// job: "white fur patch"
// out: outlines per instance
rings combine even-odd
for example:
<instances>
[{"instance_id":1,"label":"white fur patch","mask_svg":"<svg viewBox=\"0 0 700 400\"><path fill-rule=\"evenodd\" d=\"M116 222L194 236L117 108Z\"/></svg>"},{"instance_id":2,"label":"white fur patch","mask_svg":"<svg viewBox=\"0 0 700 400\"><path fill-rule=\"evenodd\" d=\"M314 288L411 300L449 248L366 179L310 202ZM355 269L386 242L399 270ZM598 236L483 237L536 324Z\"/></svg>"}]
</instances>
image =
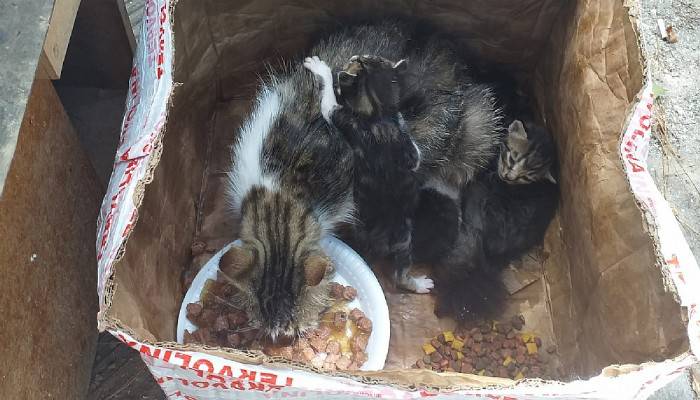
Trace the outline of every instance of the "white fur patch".
<instances>
[{"instance_id":1,"label":"white fur patch","mask_svg":"<svg viewBox=\"0 0 700 400\"><path fill-rule=\"evenodd\" d=\"M281 101L279 94L266 86L259 95L255 109L240 131L238 140L234 147L233 156L233 169L229 176L228 197L234 212L238 213L243 199L248 192L255 186L262 186L274 191L278 189L277 177L263 173L262 167L263 163L263 146L275 120L279 114Z\"/></svg>"},{"instance_id":2,"label":"white fur patch","mask_svg":"<svg viewBox=\"0 0 700 400\"><path fill-rule=\"evenodd\" d=\"M460 196L458 188L449 184L444 180L436 177L432 177L422 186L428 188L432 188L440 193L445 195L449 197L454 201L458 201Z\"/></svg>"},{"instance_id":3,"label":"white fur patch","mask_svg":"<svg viewBox=\"0 0 700 400\"><path fill-rule=\"evenodd\" d=\"M421 160L422 156L421 152L419 148L413 139L411 139L411 143L412 143L417 153L417 161L416 165L412 170L413 172L417 171L420 167Z\"/></svg>"},{"instance_id":4,"label":"white fur patch","mask_svg":"<svg viewBox=\"0 0 700 400\"><path fill-rule=\"evenodd\" d=\"M316 55L312 57L307 57L304 62L303 66L313 73L320 82L321 86L321 111L322 115L327 122L331 122L330 117L334 109L338 107L338 105L333 88L333 81L331 69L324 61L320 60Z\"/></svg>"},{"instance_id":5,"label":"white fur patch","mask_svg":"<svg viewBox=\"0 0 700 400\"><path fill-rule=\"evenodd\" d=\"M422 154L417 144L413 138L414 137L410 137L411 142L415 149L417 154L417 162L416 166L412 169L413 172L417 171L420 167L421 162L422 158ZM398 122L400 126L405 127L406 123L403 117L402 113L398 113ZM406 60L401 60L398 64Z\"/></svg>"},{"instance_id":6,"label":"white fur patch","mask_svg":"<svg viewBox=\"0 0 700 400\"><path fill-rule=\"evenodd\" d=\"M434 288L434 284L433 280L424 275L417 277L412 277L410 278L412 282L413 289L416 293L423 294L428 293Z\"/></svg>"}]
</instances>

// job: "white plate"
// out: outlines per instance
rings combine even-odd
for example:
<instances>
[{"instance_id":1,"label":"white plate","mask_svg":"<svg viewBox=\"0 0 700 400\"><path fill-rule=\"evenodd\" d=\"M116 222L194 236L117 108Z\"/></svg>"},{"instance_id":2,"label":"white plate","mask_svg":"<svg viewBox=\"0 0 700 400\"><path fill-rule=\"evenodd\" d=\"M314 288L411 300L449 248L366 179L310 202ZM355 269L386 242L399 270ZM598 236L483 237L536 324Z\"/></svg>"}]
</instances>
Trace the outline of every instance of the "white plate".
<instances>
[{"instance_id":1,"label":"white plate","mask_svg":"<svg viewBox=\"0 0 700 400\"><path fill-rule=\"evenodd\" d=\"M383 369L388 351L390 335L390 323L387 303L380 285L370 268L358 254L343 242L332 237L327 237L321 240L321 246L325 253L333 261L336 271L333 281L354 287L358 293L357 298L349 304L350 309L356 307L363 311L373 323L373 330L368 342L367 350L368 360L360 369L367 371ZM225 246L208 261L197 274L186 294L182 303L178 319L177 334L177 343L183 343L185 329L192 332L198 328L186 317L186 306L190 303L198 302L205 284L208 279L216 280L219 261L222 256L237 241Z\"/></svg>"}]
</instances>

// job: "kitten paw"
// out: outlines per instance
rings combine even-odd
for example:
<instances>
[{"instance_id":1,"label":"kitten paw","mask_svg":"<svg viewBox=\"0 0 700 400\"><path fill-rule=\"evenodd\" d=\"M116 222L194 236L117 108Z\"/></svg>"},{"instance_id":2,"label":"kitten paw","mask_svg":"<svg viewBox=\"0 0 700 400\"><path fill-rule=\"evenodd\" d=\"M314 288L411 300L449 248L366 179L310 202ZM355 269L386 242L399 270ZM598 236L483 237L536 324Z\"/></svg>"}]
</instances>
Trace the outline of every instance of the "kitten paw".
<instances>
[{"instance_id":1,"label":"kitten paw","mask_svg":"<svg viewBox=\"0 0 700 400\"><path fill-rule=\"evenodd\" d=\"M430 290L434 288L434 284L433 280L424 275L417 277L406 276L406 278L400 282L399 281L399 286L406 290L414 292L419 294L423 294L430 293Z\"/></svg>"},{"instance_id":2,"label":"kitten paw","mask_svg":"<svg viewBox=\"0 0 700 400\"><path fill-rule=\"evenodd\" d=\"M332 74L330 68L324 61L320 60L318 56L314 56L305 58L303 65L316 76L321 79L324 84L332 83Z\"/></svg>"},{"instance_id":3,"label":"kitten paw","mask_svg":"<svg viewBox=\"0 0 700 400\"><path fill-rule=\"evenodd\" d=\"M428 293L434 288L434 284L433 280L424 275L419 277L410 277L413 282L414 290L416 293L423 294Z\"/></svg>"}]
</instances>

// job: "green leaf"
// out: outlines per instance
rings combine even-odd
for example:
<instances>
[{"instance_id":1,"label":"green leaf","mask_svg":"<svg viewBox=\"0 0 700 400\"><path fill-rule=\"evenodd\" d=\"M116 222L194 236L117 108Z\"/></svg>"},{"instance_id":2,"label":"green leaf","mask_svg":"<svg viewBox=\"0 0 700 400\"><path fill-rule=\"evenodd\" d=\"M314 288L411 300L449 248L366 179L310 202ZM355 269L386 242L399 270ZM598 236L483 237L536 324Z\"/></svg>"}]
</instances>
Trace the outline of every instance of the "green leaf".
<instances>
[{"instance_id":1,"label":"green leaf","mask_svg":"<svg viewBox=\"0 0 700 400\"><path fill-rule=\"evenodd\" d=\"M667 92L667 90L662 86L656 83L652 83L652 92L654 96L656 98L664 96Z\"/></svg>"}]
</instances>

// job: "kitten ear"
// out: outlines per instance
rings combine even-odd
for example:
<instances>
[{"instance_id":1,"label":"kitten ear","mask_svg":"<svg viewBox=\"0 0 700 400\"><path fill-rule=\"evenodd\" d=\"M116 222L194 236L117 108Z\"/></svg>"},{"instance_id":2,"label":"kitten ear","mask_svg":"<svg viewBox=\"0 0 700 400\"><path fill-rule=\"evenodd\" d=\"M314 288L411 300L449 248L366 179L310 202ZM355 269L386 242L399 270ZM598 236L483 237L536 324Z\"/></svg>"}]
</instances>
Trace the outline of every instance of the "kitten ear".
<instances>
[{"instance_id":1,"label":"kitten ear","mask_svg":"<svg viewBox=\"0 0 700 400\"><path fill-rule=\"evenodd\" d=\"M545 175L544 177L545 179L546 180L554 184L557 184L557 182L556 180L551 173L552 172L548 170Z\"/></svg>"},{"instance_id":2,"label":"kitten ear","mask_svg":"<svg viewBox=\"0 0 700 400\"><path fill-rule=\"evenodd\" d=\"M326 274L331 268L331 261L326 257L318 255L313 255L308 257L304 260L303 265L305 276L305 281L308 286L317 286L322 280Z\"/></svg>"},{"instance_id":3,"label":"kitten ear","mask_svg":"<svg viewBox=\"0 0 700 400\"><path fill-rule=\"evenodd\" d=\"M397 72L396 73L400 74L404 73L407 69L407 60L405 59L401 59L403 60L400 60L393 65L393 69Z\"/></svg>"},{"instance_id":4,"label":"kitten ear","mask_svg":"<svg viewBox=\"0 0 700 400\"><path fill-rule=\"evenodd\" d=\"M512 137L521 140L527 140L527 134L523 124L520 120L515 120L508 126L508 133L509 137Z\"/></svg>"},{"instance_id":5,"label":"kitten ear","mask_svg":"<svg viewBox=\"0 0 700 400\"><path fill-rule=\"evenodd\" d=\"M241 276L252 268L253 260L253 251L245 245L234 245L221 258L219 262L219 270L226 276L230 278L235 278Z\"/></svg>"},{"instance_id":6,"label":"kitten ear","mask_svg":"<svg viewBox=\"0 0 700 400\"><path fill-rule=\"evenodd\" d=\"M349 73L345 71L340 71L337 76L338 78L338 85L341 87L348 87L353 85L357 76Z\"/></svg>"}]
</instances>

